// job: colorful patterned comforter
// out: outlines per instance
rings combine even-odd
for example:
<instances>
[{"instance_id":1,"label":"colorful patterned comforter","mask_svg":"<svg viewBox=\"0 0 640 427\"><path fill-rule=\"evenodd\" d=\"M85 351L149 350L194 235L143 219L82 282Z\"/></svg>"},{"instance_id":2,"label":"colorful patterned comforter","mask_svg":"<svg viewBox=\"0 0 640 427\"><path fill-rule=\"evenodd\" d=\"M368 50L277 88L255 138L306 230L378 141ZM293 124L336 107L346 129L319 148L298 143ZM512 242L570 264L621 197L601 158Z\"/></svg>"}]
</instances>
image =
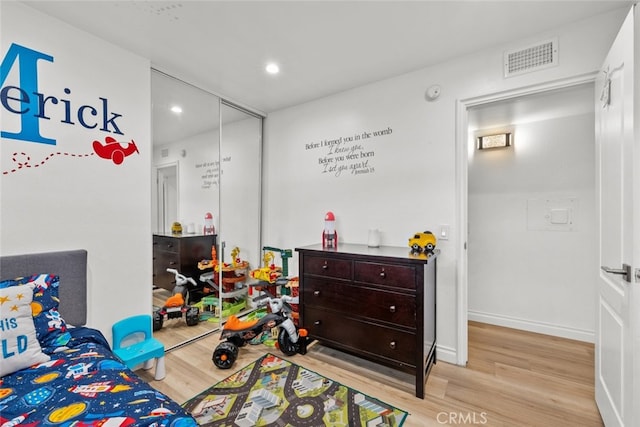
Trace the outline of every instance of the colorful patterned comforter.
<instances>
[{"instance_id":1,"label":"colorful patterned comforter","mask_svg":"<svg viewBox=\"0 0 640 427\"><path fill-rule=\"evenodd\" d=\"M51 360L14 373L0 379L0 426L12 427L51 426L59 427L118 426L147 426L188 427L197 425L193 418L176 403L150 386L123 365L111 351L109 345L102 334L93 328L69 328L73 338L64 349L42 349L51 355Z\"/></svg>"}]
</instances>

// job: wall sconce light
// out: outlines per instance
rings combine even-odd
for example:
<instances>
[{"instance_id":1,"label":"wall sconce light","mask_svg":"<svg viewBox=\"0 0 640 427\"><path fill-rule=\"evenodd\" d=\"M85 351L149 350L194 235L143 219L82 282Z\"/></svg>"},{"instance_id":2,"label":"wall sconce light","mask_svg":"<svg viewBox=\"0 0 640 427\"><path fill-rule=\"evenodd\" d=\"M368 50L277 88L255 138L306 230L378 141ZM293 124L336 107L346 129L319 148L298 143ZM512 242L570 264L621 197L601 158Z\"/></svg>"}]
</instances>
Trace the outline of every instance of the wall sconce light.
<instances>
[{"instance_id":1,"label":"wall sconce light","mask_svg":"<svg viewBox=\"0 0 640 427\"><path fill-rule=\"evenodd\" d=\"M508 132L509 133L503 133L488 135L481 136L477 137L477 149L479 150L499 148L503 148L511 146L513 137L512 133Z\"/></svg>"}]
</instances>

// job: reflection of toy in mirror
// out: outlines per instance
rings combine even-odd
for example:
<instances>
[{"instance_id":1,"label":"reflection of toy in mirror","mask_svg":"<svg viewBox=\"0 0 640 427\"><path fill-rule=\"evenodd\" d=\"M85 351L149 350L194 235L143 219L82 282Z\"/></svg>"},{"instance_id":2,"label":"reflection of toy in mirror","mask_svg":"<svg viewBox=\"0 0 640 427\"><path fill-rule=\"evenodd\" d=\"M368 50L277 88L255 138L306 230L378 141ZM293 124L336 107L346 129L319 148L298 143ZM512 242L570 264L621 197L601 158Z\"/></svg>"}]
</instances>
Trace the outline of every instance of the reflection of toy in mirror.
<instances>
[{"instance_id":1,"label":"reflection of toy in mirror","mask_svg":"<svg viewBox=\"0 0 640 427\"><path fill-rule=\"evenodd\" d=\"M322 244L323 248L337 248L338 238L337 233L335 230L335 217L332 211L328 211L325 216L325 222L324 229L322 235Z\"/></svg>"},{"instance_id":2,"label":"reflection of toy in mirror","mask_svg":"<svg viewBox=\"0 0 640 427\"><path fill-rule=\"evenodd\" d=\"M171 228L172 235L173 234L182 234L182 226L180 222L173 222Z\"/></svg>"},{"instance_id":3,"label":"reflection of toy in mirror","mask_svg":"<svg viewBox=\"0 0 640 427\"><path fill-rule=\"evenodd\" d=\"M184 276L175 269L167 268L167 272L174 274L176 284L173 290L172 296L167 299L164 305L153 313L153 330L156 331L160 330L166 320L180 318L184 317L187 325L192 326L197 325L199 321L199 309L194 306L188 305L187 302L189 291L189 283L192 289L198 285L193 278Z\"/></svg>"},{"instance_id":4,"label":"reflection of toy in mirror","mask_svg":"<svg viewBox=\"0 0 640 427\"><path fill-rule=\"evenodd\" d=\"M211 259L205 259L201 260L198 264L198 268L201 270L217 267L218 263L217 255L217 251L215 245L212 245L211 252Z\"/></svg>"},{"instance_id":5,"label":"reflection of toy in mirror","mask_svg":"<svg viewBox=\"0 0 640 427\"><path fill-rule=\"evenodd\" d=\"M213 223L213 215L209 212L208 211L205 215L205 223L203 231L203 234L207 235L211 235L215 234L215 227Z\"/></svg>"},{"instance_id":6,"label":"reflection of toy in mirror","mask_svg":"<svg viewBox=\"0 0 640 427\"><path fill-rule=\"evenodd\" d=\"M232 251L231 250L232 266L236 267L242 264L242 261L240 257L239 258L240 250L238 247L234 247Z\"/></svg>"}]
</instances>

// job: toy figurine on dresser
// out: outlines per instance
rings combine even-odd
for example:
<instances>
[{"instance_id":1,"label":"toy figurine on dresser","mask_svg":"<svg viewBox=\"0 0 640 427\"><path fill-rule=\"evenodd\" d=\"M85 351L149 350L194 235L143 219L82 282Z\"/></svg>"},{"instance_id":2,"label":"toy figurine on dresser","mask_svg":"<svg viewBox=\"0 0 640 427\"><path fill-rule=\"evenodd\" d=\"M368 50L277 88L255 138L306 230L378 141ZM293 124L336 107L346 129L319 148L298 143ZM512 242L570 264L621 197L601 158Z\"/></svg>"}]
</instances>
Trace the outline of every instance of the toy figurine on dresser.
<instances>
[{"instance_id":1,"label":"toy figurine on dresser","mask_svg":"<svg viewBox=\"0 0 640 427\"><path fill-rule=\"evenodd\" d=\"M436 247L437 241L436 237L431 231L425 231L416 233L408 239L408 245L411 249L411 253L416 253L433 254Z\"/></svg>"},{"instance_id":2,"label":"toy figurine on dresser","mask_svg":"<svg viewBox=\"0 0 640 427\"><path fill-rule=\"evenodd\" d=\"M337 233L335 230L335 218L334 213L330 211L325 214L324 229L322 235L322 244L323 248L336 248L338 243L338 238Z\"/></svg>"}]
</instances>

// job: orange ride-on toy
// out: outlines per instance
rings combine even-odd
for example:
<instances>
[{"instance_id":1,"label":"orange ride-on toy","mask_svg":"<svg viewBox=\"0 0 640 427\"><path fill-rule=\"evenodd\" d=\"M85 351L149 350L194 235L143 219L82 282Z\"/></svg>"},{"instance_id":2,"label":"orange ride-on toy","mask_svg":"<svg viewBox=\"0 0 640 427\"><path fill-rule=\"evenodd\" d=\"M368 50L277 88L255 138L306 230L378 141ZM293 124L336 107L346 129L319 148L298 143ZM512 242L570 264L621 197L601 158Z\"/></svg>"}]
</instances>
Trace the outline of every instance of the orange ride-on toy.
<instances>
[{"instance_id":1,"label":"orange ride-on toy","mask_svg":"<svg viewBox=\"0 0 640 427\"><path fill-rule=\"evenodd\" d=\"M174 274L176 279L176 284L173 291L173 295L167 299L163 307L155 311L153 317L153 330L156 331L161 329L165 320L180 318L184 316L187 326L196 326L199 322L199 308L190 306L186 303L188 291L187 286L187 282L197 287L197 284L193 278L189 278L179 273L176 269L167 268L167 271Z\"/></svg>"},{"instance_id":2,"label":"orange ride-on toy","mask_svg":"<svg viewBox=\"0 0 640 427\"><path fill-rule=\"evenodd\" d=\"M283 295L279 298L267 298L271 312L259 319L243 321L232 315L223 328L220 339L224 340L215 349L212 356L213 363L220 369L228 369L232 367L237 358L239 349L255 337L276 327L280 329L278 334L277 347L287 356L291 356L297 353L305 354L307 346L307 330L298 328L294 323L291 316L291 311L287 303L298 303L298 297Z\"/></svg>"}]
</instances>

